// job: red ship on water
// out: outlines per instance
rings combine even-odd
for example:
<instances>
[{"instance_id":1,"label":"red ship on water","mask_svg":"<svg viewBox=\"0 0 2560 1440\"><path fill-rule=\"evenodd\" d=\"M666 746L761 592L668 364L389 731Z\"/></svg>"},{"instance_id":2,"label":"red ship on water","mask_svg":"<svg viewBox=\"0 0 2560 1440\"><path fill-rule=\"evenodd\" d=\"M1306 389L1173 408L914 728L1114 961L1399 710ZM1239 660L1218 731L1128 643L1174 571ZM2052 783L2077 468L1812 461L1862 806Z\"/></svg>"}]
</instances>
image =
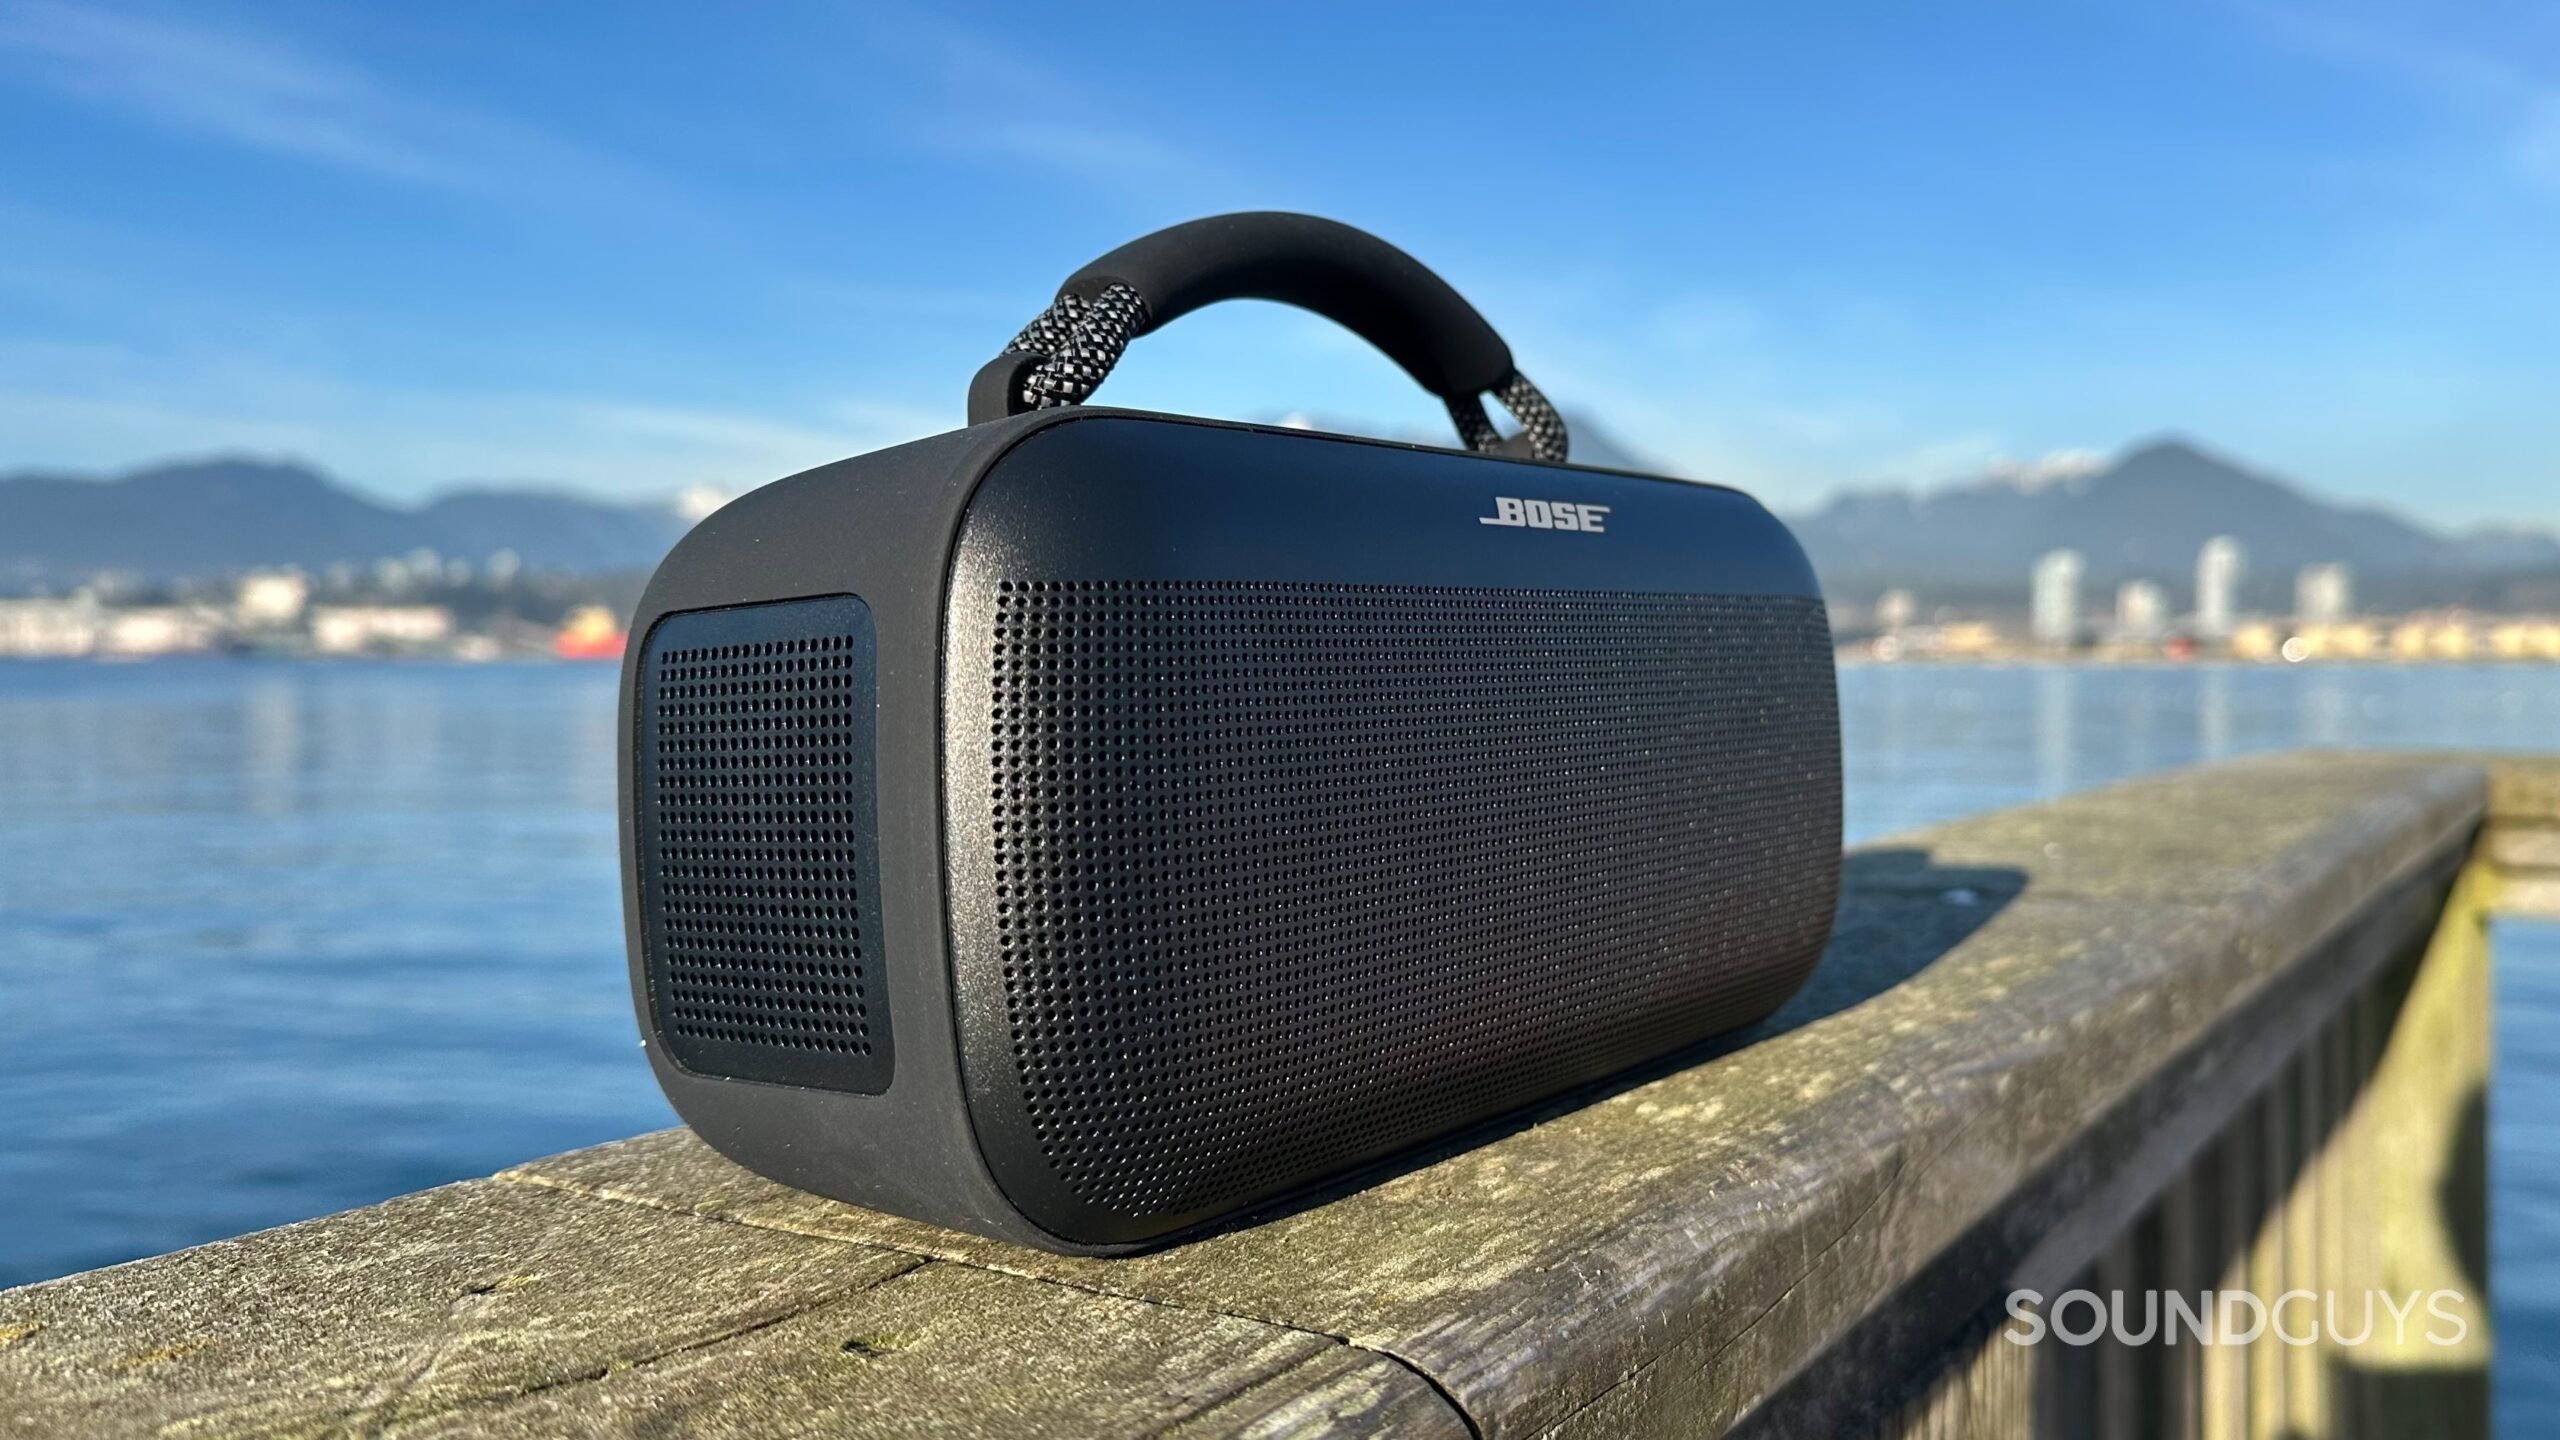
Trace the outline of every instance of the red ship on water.
<instances>
[{"instance_id":1,"label":"red ship on water","mask_svg":"<svg viewBox=\"0 0 2560 1440\"><path fill-rule=\"evenodd\" d=\"M554 638L553 647L557 657L570 660L620 660L625 652L627 637L620 624L606 607L590 605L572 612Z\"/></svg>"}]
</instances>

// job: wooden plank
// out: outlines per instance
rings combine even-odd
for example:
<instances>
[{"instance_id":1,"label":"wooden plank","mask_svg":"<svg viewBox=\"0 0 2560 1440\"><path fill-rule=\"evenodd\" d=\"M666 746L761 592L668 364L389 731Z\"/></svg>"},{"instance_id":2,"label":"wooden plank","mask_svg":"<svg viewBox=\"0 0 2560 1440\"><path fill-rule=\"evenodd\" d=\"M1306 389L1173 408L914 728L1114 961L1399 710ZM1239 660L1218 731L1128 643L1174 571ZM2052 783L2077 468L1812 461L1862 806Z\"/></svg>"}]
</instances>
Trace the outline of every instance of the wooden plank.
<instances>
[{"instance_id":1,"label":"wooden plank","mask_svg":"<svg viewBox=\"0 0 2560 1440\"><path fill-rule=\"evenodd\" d=\"M1309 1422L1290 1433L1464 1435L1454 1415L1411 1375L1321 1337L1035 1282L937 1261L728 1341L512 1400L479 1413L451 1412L401 1433L417 1437L681 1435L706 1440L776 1436L1142 1436L1193 1420L1192 1434L1249 1434L1276 1415Z\"/></svg>"},{"instance_id":2,"label":"wooden plank","mask_svg":"<svg viewBox=\"0 0 2560 1440\"><path fill-rule=\"evenodd\" d=\"M0 1332L18 1337L0 1352L0 1435L373 1433L431 1435L890 1433L1139 1435L1191 1420L1193 1435L1268 1432L1464 1436L1454 1410L1407 1369L1324 1336L1111 1297L872 1247L579 1197L551 1187L473 1181L348 1214L5 1294Z\"/></svg>"},{"instance_id":3,"label":"wooden plank","mask_svg":"<svg viewBox=\"0 0 2560 1440\"><path fill-rule=\"evenodd\" d=\"M852 1243L819 1242L483 1180L424 1192L388 1204L0 1294L0 1332L22 1335L0 1351L0 1433L30 1437L147 1434L174 1427L198 1435L371 1429L556 1386L722 1342L916 1268L915 1256Z\"/></svg>"}]
</instances>

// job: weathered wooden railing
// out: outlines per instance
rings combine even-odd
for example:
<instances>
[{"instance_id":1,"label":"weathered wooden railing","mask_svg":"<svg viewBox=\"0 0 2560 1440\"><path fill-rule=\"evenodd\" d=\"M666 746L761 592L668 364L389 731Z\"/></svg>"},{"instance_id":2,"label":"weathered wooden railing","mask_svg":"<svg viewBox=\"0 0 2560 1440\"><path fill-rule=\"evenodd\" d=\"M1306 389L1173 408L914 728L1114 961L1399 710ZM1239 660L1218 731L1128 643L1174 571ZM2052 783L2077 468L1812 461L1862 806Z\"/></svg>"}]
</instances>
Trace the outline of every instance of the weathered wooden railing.
<instances>
[{"instance_id":1,"label":"weathered wooden railing","mask_svg":"<svg viewBox=\"0 0 2560 1440\"><path fill-rule=\"evenodd\" d=\"M1808 992L1759 1030L1458 1146L1345 1196L1152 1256L1103 1262L1041 1255L815 1199L742 1173L678 1131L641 1137L335 1216L0 1295L0 1434L1298 1434L1457 1436L2481 1433L2488 1337L2481 1239L2487 980L2483 914L2498 902L2560 914L2560 760L2296 755L2197 770L1959 823L1852 852L1837 940ZM2459 1292L2465 1335L2421 1310L2398 1341L2222 1344L2012 1343L2038 1326L2085 1333L2097 1302L2073 1291L2123 1292L2138 1331L2144 1291L2337 1294L2347 1335L2364 1291ZM2299 1298L2276 1317L2293 1334L2313 1322Z\"/></svg>"}]
</instances>

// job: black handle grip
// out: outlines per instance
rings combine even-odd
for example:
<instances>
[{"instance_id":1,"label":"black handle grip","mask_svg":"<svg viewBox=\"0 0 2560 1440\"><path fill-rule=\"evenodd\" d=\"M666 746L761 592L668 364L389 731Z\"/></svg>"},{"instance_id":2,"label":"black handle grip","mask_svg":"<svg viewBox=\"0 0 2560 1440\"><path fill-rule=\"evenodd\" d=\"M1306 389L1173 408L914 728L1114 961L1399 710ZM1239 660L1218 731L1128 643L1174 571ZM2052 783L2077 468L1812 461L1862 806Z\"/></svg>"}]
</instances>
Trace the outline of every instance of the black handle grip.
<instances>
[{"instance_id":1,"label":"black handle grip","mask_svg":"<svg viewBox=\"0 0 2560 1440\"><path fill-rule=\"evenodd\" d=\"M1516 373L1509 347L1477 311L1441 278L1405 252L1365 231L1318 217L1284 212L1247 212L1194 220L1141 237L1080 268L1061 286L1057 301L976 377L971 386L969 420L974 424L1048 405L1080 403L1108 374L1128 341L1209 304L1246 297L1291 304L1334 320L1371 342L1449 406L1464 439L1475 448L1525 450L1547 459L1564 459L1565 431L1549 405ZM1521 443L1504 443L1485 418L1480 396L1494 391L1525 424Z\"/></svg>"},{"instance_id":2,"label":"black handle grip","mask_svg":"<svg viewBox=\"0 0 2560 1440\"><path fill-rule=\"evenodd\" d=\"M1194 220L1139 238L1093 261L1070 277L1061 289L1091 300L1114 282L1129 285L1147 304L1143 334L1204 306L1232 299L1260 299L1290 304L1324 316L1355 332L1395 360L1426 389L1445 399L1475 396L1499 387L1514 369L1510 349L1483 317L1443 279L1396 246L1351 226L1313 216L1281 212L1249 212Z\"/></svg>"}]
</instances>

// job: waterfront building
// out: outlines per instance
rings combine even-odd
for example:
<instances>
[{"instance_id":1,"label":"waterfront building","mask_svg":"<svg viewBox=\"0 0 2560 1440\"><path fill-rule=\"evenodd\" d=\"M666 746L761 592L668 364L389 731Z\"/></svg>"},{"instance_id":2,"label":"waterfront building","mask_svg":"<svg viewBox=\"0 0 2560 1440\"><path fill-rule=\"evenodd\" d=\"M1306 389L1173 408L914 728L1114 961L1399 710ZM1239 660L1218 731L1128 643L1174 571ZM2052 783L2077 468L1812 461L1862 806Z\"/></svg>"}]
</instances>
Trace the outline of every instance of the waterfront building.
<instances>
[{"instance_id":1,"label":"waterfront building","mask_svg":"<svg viewBox=\"0 0 2560 1440\"><path fill-rule=\"evenodd\" d=\"M254 572L240 581L235 600L237 622L246 629L266 629L290 626L300 621L309 598L310 585L308 577L298 570Z\"/></svg>"},{"instance_id":2,"label":"waterfront building","mask_svg":"<svg viewBox=\"0 0 2560 1440\"><path fill-rule=\"evenodd\" d=\"M2298 624L2307 627L2339 624L2353 615L2352 573L2344 563L2306 565L2297 573L2295 615Z\"/></svg>"},{"instance_id":3,"label":"waterfront building","mask_svg":"<svg viewBox=\"0 0 2560 1440\"><path fill-rule=\"evenodd\" d=\"M2235 537L2218 535L2205 542L2198 555L2196 587L2196 628L2200 637L2214 641L2229 641L2234 631L2238 607L2238 592L2246 571L2246 549Z\"/></svg>"},{"instance_id":4,"label":"waterfront building","mask_svg":"<svg viewBox=\"0 0 2560 1440\"><path fill-rule=\"evenodd\" d=\"M2036 562L2032 576L2030 632L2038 643L2050 646L2068 646L2078 643L2080 627L2080 584L2083 571L2083 559L2076 551L2060 549L2046 553Z\"/></svg>"},{"instance_id":5,"label":"waterfront building","mask_svg":"<svg viewBox=\"0 0 2560 1440\"><path fill-rule=\"evenodd\" d=\"M2252 622L2235 627L2228 635L2229 650L2234 657L2249 660L2272 660L2284 655L2288 639L2273 625L2263 622Z\"/></svg>"},{"instance_id":6,"label":"waterfront building","mask_svg":"<svg viewBox=\"0 0 2560 1440\"><path fill-rule=\"evenodd\" d=\"M2490 631L2489 650L2493 656L2502 660L2526 660L2531 659L2560 661L2560 622L2541 619L2522 619L2499 624Z\"/></svg>"},{"instance_id":7,"label":"waterfront building","mask_svg":"<svg viewBox=\"0 0 2560 1440\"><path fill-rule=\"evenodd\" d=\"M98 638L97 653L132 658L204 652L213 648L225 632L219 612L207 607L188 605L124 607L107 611Z\"/></svg>"},{"instance_id":8,"label":"waterfront building","mask_svg":"<svg viewBox=\"0 0 2560 1440\"><path fill-rule=\"evenodd\" d=\"M2371 658L2381 652L2382 634L2373 624L2348 620L2340 622L2305 626L2297 637L2303 643L2305 658L2359 660Z\"/></svg>"},{"instance_id":9,"label":"waterfront building","mask_svg":"<svg viewBox=\"0 0 2560 1440\"><path fill-rule=\"evenodd\" d=\"M102 611L93 597L85 593L68 599L39 598L0 600L0 657L49 658L89 655L97 648L103 624Z\"/></svg>"},{"instance_id":10,"label":"waterfront building","mask_svg":"<svg viewBox=\"0 0 2560 1440\"><path fill-rule=\"evenodd\" d=\"M2130 643L2154 643L2164 637L2167 623L2167 604L2165 594L2159 585L2144 579L2124 582L2118 589L2116 604L2116 628L2118 641Z\"/></svg>"},{"instance_id":11,"label":"waterfront building","mask_svg":"<svg viewBox=\"0 0 2560 1440\"><path fill-rule=\"evenodd\" d=\"M414 649L438 645L453 635L452 614L443 607L423 605L318 606L311 613L311 646L320 654L359 654L373 651Z\"/></svg>"}]
</instances>

